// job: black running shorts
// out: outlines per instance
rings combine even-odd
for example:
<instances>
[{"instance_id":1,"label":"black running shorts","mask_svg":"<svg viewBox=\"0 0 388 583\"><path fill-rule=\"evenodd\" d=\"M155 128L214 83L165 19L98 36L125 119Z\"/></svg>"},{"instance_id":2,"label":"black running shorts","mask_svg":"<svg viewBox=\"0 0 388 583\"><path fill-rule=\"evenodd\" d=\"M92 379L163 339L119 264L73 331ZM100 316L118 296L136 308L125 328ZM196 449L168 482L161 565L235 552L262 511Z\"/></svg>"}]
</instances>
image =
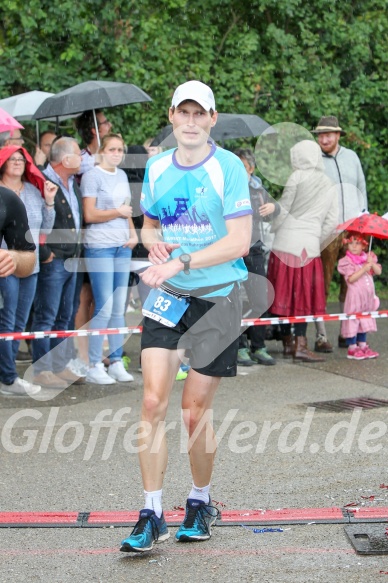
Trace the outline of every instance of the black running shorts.
<instances>
[{"instance_id":1,"label":"black running shorts","mask_svg":"<svg viewBox=\"0 0 388 583\"><path fill-rule=\"evenodd\" d=\"M170 328L148 317L144 317L141 345L142 350L151 347L164 348L172 350L181 349L186 350L186 354L190 359L190 364L193 369L206 376L223 377L232 377L237 375L237 355L241 325L242 309L241 296L238 285L236 283L228 296L216 296L206 299L195 297L189 297L190 305L175 327Z\"/></svg>"}]
</instances>

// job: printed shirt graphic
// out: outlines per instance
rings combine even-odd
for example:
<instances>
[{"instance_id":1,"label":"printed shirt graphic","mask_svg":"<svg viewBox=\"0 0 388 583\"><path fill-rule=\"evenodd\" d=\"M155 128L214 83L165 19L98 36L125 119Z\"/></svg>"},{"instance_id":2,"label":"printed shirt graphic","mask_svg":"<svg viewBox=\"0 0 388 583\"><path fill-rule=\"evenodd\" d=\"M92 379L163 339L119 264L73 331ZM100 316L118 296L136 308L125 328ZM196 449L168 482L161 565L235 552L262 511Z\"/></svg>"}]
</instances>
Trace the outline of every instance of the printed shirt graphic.
<instances>
[{"instance_id":1,"label":"printed shirt graphic","mask_svg":"<svg viewBox=\"0 0 388 583\"><path fill-rule=\"evenodd\" d=\"M147 164L141 199L141 210L149 217L160 222L163 234L163 240L170 243L179 243L180 247L172 252L171 258L175 258L184 253L192 253L207 247L227 235L226 220L252 213L246 172L242 163L235 155L212 144L210 153L200 164L189 167L181 167L175 158L175 150L170 150L152 158ZM241 258L218 265L191 271L189 276L181 272L168 281L179 289L189 290L204 286L225 284L246 279L247 273L244 261Z\"/></svg>"}]
</instances>

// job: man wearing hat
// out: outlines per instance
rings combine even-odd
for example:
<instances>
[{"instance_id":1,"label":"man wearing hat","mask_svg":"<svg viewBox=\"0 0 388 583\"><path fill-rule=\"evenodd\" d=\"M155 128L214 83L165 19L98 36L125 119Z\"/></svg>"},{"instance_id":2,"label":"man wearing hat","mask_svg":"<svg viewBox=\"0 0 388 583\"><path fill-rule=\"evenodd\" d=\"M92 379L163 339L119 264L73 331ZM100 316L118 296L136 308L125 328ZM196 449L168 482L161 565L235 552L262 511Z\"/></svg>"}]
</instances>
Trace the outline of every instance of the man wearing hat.
<instances>
[{"instance_id":1,"label":"man wearing hat","mask_svg":"<svg viewBox=\"0 0 388 583\"><path fill-rule=\"evenodd\" d=\"M139 440L139 456L144 489L145 502L137 523L130 536L122 541L120 550L124 552L144 552L168 538L169 533L162 509L162 487L167 465L165 421L170 393L184 352L189 352L191 368L185 381L182 396L183 419L189 435L188 447L193 484L187 498L185 519L175 535L177 542L203 541L209 539L219 511L211 504L210 484L216 448L216 443L211 421L213 399L222 377L236 376L237 355L241 318L240 281L247 279L247 271L242 256L248 253L251 239L251 207L245 169L240 159L232 153L217 147L208 137L217 120L214 96L210 87L198 81L189 81L179 86L174 93L169 114L178 147L152 157L147 163L141 198L141 206L144 216L142 238L152 264L141 276L144 283L153 288L143 306L144 319L141 357L144 386L142 413L142 434Z\"/></svg>"},{"instance_id":2,"label":"man wearing hat","mask_svg":"<svg viewBox=\"0 0 388 583\"><path fill-rule=\"evenodd\" d=\"M339 126L338 119L334 116L323 116L312 133L317 135L317 141L321 148L325 170L327 175L338 187L339 224L356 217L368 208L365 178L359 158L354 151L344 147L339 142L341 136L345 136L346 132ZM329 293L330 283L333 276L335 265L340 255L342 244L342 235L340 235L322 251L321 256L323 265L326 297ZM315 346L315 351L322 352L332 352L332 348L326 337L324 323L317 323L317 340ZM339 299L340 303L340 311L343 312L347 286L343 277L341 275L341 282ZM340 335L338 341L339 347L346 347L346 340Z\"/></svg>"}]
</instances>

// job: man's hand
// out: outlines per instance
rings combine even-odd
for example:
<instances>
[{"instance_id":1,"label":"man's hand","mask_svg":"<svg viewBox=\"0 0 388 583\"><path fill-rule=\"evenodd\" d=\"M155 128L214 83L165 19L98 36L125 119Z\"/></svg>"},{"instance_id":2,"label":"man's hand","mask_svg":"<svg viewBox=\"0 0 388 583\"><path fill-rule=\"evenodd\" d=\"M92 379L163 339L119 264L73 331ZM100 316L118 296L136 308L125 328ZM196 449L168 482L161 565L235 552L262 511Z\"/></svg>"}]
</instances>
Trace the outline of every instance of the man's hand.
<instances>
[{"instance_id":1,"label":"man's hand","mask_svg":"<svg viewBox=\"0 0 388 583\"><path fill-rule=\"evenodd\" d=\"M174 276L178 273L183 270L184 266L179 260L175 259L161 265L153 265L146 269L140 276L144 284L148 285L148 286L153 288L157 288L164 282Z\"/></svg>"},{"instance_id":2,"label":"man's hand","mask_svg":"<svg viewBox=\"0 0 388 583\"><path fill-rule=\"evenodd\" d=\"M40 146L36 146L36 149L34 157L34 162L36 165L37 166L44 166L44 165L46 161L46 156L43 151L38 147Z\"/></svg>"},{"instance_id":3,"label":"man's hand","mask_svg":"<svg viewBox=\"0 0 388 583\"><path fill-rule=\"evenodd\" d=\"M44 184L44 194L45 202L49 205L55 204L54 203L54 199L56 194L58 190L58 186L47 179Z\"/></svg>"},{"instance_id":4,"label":"man's hand","mask_svg":"<svg viewBox=\"0 0 388 583\"><path fill-rule=\"evenodd\" d=\"M45 261L41 261L42 264L51 263L55 257L55 255L52 251L50 254L50 255Z\"/></svg>"},{"instance_id":5,"label":"man's hand","mask_svg":"<svg viewBox=\"0 0 388 583\"><path fill-rule=\"evenodd\" d=\"M266 203L262 205L261 205L259 209L260 216L264 217L269 215L273 213L275 210L275 204L273 203Z\"/></svg>"},{"instance_id":6,"label":"man's hand","mask_svg":"<svg viewBox=\"0 0 388 583\"><path fill-rule=\"evenodd\" d=\"M10 253L6 250L0 249L0 277L6 277L13 274L17 268L16 262Z\"/></svg>"},{"instance_id":7,"label":"man's hand","mask_svg":"<svg viewBox=\"0 0 388 583\"><path fill-rule=\"evenodd\" d=\"M166 263L170 256L173 250L179 248L181 244L172 244L165 242L160 241L154 244L150 249L148 257L149 261L155 265L160 265Z\"/></svg>"},{"instance_id":8,"label":"man's hand","mask_svg":"<svg viewBox=\"0 0 388 583\"><path fill-rule=\"evenodd\" d=\"M0 277L7 277L13 274L17 277L28 277L33 271L36 259L36 254L32 251L24 251L0 249Z\"/></svg>"}]
</instances>

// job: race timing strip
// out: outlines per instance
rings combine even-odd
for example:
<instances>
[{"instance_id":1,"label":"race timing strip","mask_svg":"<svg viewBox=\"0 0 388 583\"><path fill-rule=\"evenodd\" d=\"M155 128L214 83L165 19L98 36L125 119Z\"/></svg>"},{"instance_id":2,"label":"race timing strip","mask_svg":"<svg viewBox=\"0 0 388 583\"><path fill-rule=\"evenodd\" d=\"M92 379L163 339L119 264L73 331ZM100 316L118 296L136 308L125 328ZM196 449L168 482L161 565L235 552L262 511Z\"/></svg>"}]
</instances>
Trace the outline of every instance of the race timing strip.
<instances>
[{"instance_id":1,"label":"race timing strip","mask_svg":"<svg viewBox=\"0 0 388 583\"><path fill-rule=\"evenodd\" d=\"M241 324L244 327L263 325L291 324L327 321L338 321L371 318L388 318L388 310L380 310L382 311L364 312L360 312L349 314L330 314L301 316L279 317L248 319L242 319ZM10 341L15 340L41 339L47 337L54 338L82 337L95 335L128 334L139 334L143 331L141 326L129 326L127 327L100 329L84 329L65 331L61 330L55 331L19 332L0 333L0 340L6 340Z\"/></svg>"},{"instance_id":2,"label":"race timing strip","mask_svg":"<svg viewBox=\"0 0 388 583\"><path fill-rule=\"evenodd\" d=\"M229 510L224 508L220 509L221 513L216 526L261 526L303 524L324 524L387 523L388 513L388 507L358 507L350 509L345 507L327 507L325 508L301 508L269 510L260 510ZM138 519L139 511L120 511L116 511L58 512L0 512L0 528L84 528L133 527ZM185 513L183 508L178 507L174 510L164 512L165 520L169 526L179 526L184 518ZM272 532L264 529L257 532Z\"/></svg>"}]
</instances>

